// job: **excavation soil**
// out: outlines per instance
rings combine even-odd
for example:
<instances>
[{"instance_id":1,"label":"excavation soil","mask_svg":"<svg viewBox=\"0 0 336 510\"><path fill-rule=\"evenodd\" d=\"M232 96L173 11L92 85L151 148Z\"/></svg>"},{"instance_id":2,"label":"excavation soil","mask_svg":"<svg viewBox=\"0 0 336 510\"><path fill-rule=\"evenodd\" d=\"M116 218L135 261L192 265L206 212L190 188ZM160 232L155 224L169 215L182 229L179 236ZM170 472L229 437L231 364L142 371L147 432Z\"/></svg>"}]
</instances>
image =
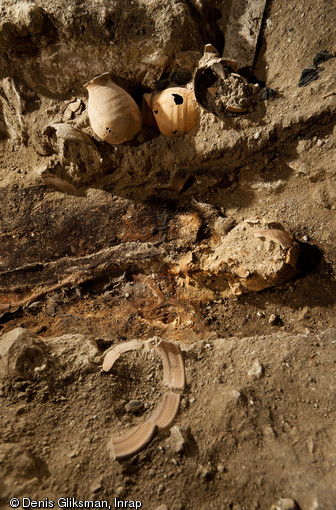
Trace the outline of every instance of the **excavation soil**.
<instances>
[{"instance_id":1,"label":"excavation soil","mask_svg":"<svg viewBox=\"0 0 336 510\"><path fill-rule=\"evenodd\" d=\"M37 365L33 376L2 370L0 390L0 505L7 510L11 497L58 501L59 497L98 501L141 500L143 509L267 510L281 498L289 498L303 510L332 510L336 508L335 376L336 306L335 194L336 186L336 57L322 63L317 79L304 87L298 86L301 73L321 50L336 54L336 6L328 1L268 2L253 72L255 79L276 91L273 98L253 104L247 114L216 116L200 107L198 124L190 134L172 139L163 136L153 127L146 125L135 139L116 148L103 143L92 133L87 114L88 97L83 83L106 71L141 104L142 93L154 90L162 79L167 86L186 86L207 42L221 48L230 6L215 2L123 2L91 2L68 6L68 2L39 0L35 14L14 2L4 1L0 31L0 194L1 198L0 233L0 326L2 335L20 326L38 335L56 363ZM192 252L205 254L239 223L255 217L280 225L294 236L301 249L296 274L281 285L235 296L229 286L204 285L181 269L178 261ZM188 378L175 424L184 432L183 448L169 430L157 434L151 443L134 457L117 463L110 456L110 440L145 420L164 393L160 358L135 352L118 360L110 374L101 370L104 351L119 342L157 337L176 342L182 347ZM96 168L73 152L45 143L45 127L64 121L87 132L101 156L101 166ZM84 105L69 114L70 103Z\"/></svg>"}]
</instances>

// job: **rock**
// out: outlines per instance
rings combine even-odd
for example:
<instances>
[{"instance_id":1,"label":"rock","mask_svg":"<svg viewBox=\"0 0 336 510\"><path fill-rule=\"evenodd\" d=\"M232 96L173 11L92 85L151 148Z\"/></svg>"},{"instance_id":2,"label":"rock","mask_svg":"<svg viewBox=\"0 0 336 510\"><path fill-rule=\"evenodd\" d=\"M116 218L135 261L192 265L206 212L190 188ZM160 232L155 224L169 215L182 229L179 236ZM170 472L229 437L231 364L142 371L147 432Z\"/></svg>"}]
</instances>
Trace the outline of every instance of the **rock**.
<instances>
[{"instance_id":1,"label":"rock","mask_svg":"<svg viewBox=\"0 0 336 510\"><path fill-rule=\"evenodd\" d=\"M224 473L226 470L225 466L223 465L225 464L219 463L217 466L217 471L220 473Z\"/></svg>"},{"instance_id":2,"label":"rock","mask_svg":"<svg viewBox=\"0 0 336 510\"><path fill-rule=\"evenodd\" d=\"M299 254L299 245L290 234L280 228L278 224L257 219L252 221L247 220L239 224L217 242L211 254L207 251L199 252L193 257L191 252L189 255L190 261L187 265L188 276L194 277L200 285L209 287L213 290L221 291L230 288L233 293L237 295L250 291L257 292L266 288L281 284L293 277L297 271L297 262Z\"/></svg>"},{"instance_id":3,"label":"rock","mask_svg":"<svg viewBox=\"0 0 336 510\"><path fill-rule=\"evenodd\" d=\"M133 400L131 401L125 405L125 411L128 413L138 414L144 411L144 406L143 402L135 400Z\"/></svg>"},{"instance_id":4,"label":"rock","mask_svg":"<svg viewBox=\"0 0 336 510\"><path fill-rule=\"evenodd\" d=\"M229 402L237 403L241 396L241 394L238 390L232 389L228 389L224 391L223 397L224 401L228 403Z\"/></svg>"},{"instance_id":5,"label":"rock","mask_svg":"<svg viewBox=\"0 0 336 510\"><path fill-rule=\"evenodd\" d=\"M316 203L323 208L330 209L334 210L336 207L335 202L336 204L336 193L334 188L330 182L324 182L319 184L314 193L313 198Z\"/></svg>"},{"instance_id":6,"label":"rock","mask_svg":"<svg viewBox=\"0 0 336 510\"><path fill-rule=\"evenodd\" d=\"M77 373L87 373L99 370L98 365L95 361L96 357L98 359L102 354L96 342L93 338L79 334L67 334L60 337L50 338L45 342L62 367L62 377L72 376Z\"/></svg>"},{"instance_id":7,"label":"rock","mask_svg":"<svg viewBox=\"0 0 336 510\"><path fill-rule=\"evenodd\" d=\"M102 487L102 481L100 477L99 479L97 479L92 482L90 487L91 493L95 494L96 493L100 491Z\"/></svg>"},{"instance_id":8,"label":"rock","mask_svg":"<svg viewBox=\"0 0 336 510\"><path fill-rule=\"evenodd\" d=\"M170 221L169 228L167 236L167 240L170 241L174 240L179 248L187 246L193 246L196 242L197 237L200 229L202 225L202 220L199 214L195 212L189 213L182 213L178 214Z\"/></svg>"},{"instance_id":9,"label":"rock","mask_svg":"<svg viewBox=\"0 0 336 510\"><path fill-rule=\"evenodd\" d=\"M75 185L81 185L86 184L100 176L102 172L102 166L103 160L98 149L89 136L79 129L71 125L63 123L56 123L48 126L42 131L42 135L38 141L38 152L53 156L38 170L42 177L45 172L50 173Z\"/></svg>"},{"instance_id":10,"label":"rock","mask_svg":"<svg viewBox=\"0 0 336 510\"><path fill-rule=\"evenodd\" d=\"M298 159L288 162L288 166L295 171L298 175L302 174L303 175L308 175L311 173L311 169L309 165L304 161L301 160L301 159Z\"/></svg>"},{"instance_id":11,"label":"rock","mask_svg":"<svg viewBox=\"0 0 336 510\"><path fill-rule=\"evenodd\" d=\"M271 506L271 510L298 510L298 507L294 500L293 500L290 498L280 498L276 503Z\"/></svg>"},{"instance_id":12,"label":"rock","mask_svg":"<svg viewBox=\"0 0 336 510\"><path fill-rule=\"evenodd\" d=\"M212 479L215 475L216 474L216 470L213 465L209 462L206 466L200 465L197 470L196 475L197 476L206 481L208 481Z\"/></svg>"},{"instance_id":13,"label":"rock","mask_svg":"<svg viewBox=\"0 0 336 510\"><path fill-rule=\"evenodd\" d=\"M270 325L274 325L278 324L280 319L277 315L273 313L274 314L271 314L268 321Z\"/></svg>"},{"instance_id":14,"label":"rock","mask_svg":"<svg viewBox=\"0 0 336 510\"><path fill-rule=\"evenodd\" d=\"M52 300L48 300L45 310L48 315L53 316L56 314L56 308L55 304Z\"/></svg>"},{"instance_id":15,"label":"rock","mask_svg":"<svg viewBox=\"0 0 336 510\"><path fill-rule=\"evenodd\" d=\"M114 493L115 497L120 498L121 498L125 495L126 489L124 485L118 485L115 489Z\"/></svg>"},{"instance_id":16,"label":"rock","mask_svg":"<svg viewBox=\"0 0 336 510\"><path fill-rule=\"evenodd\" d=\"M31 380L41 376L37 374L43 373L46 367L51 366L51 361L49 351L45 343L34 334L23 328L16 328L1 337L0 346L0 365L2 373L11 376ZM43 370L37 370L41 367L45 367Z\"/></svg>"},{"instance_id":17,"label":"rock","mask_svg":"<svg viewBox=\"0 0 336 510\"><path fill-rule=\"evenodd\" d=\"M251 367L248 372L248 375L249 377L258 379L262 376L263 372L263 367L259 360L258 359L254 361Z\"/></svg>"},{"instance_id":18,"label":"rock","mask_svg":"<svg viewBox=\"0 0 336 510\"><path fill-rule=\"evenodd\" d=\"M188 445L189 441L190 430L177 426L173 426L170 430L170 436L167 441L168 446L172 452L181 454L185 451Z\"/></svg>"},{"instance_id":19,"label":"rock","mask_svg":"<svg viewBox=\"0 0 336 510\"><path fill-rule=\"evenodd\" d=\"M214 225L214 231L217 235L222 236L226 235L235 226L235 222L232 218L224 217L218 217L215 222Z\"/></svg>"}]
</instances>

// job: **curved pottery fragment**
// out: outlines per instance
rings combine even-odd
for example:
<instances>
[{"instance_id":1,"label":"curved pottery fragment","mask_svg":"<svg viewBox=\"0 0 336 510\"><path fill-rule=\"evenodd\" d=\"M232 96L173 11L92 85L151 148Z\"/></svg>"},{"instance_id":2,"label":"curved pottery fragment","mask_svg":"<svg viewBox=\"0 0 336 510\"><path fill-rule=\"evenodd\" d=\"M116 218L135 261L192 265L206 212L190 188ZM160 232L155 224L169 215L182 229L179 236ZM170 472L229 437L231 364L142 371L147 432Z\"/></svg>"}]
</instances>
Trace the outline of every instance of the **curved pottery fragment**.
<instances>
[{"instance_id":1,"label":"curved pottery fragment","mask_svg":"<svg viewBox=\"0 0 336 510\"><path fill-rule=\"evenodd\" d=\"M52 124L45 129L44 133L51 137L50 131L54 129L56 132L56 137L64 140L73 141L81 143L85 143L91 145L96 149L96 147L90 137L86 133L75 127L71 125L64 123L56 123Z\"/></svg>"},{"instance_id":2,"label":"curved pottery fragment","mask_svg":"<svg viewBox=\"0 0 336 510\"><path fill-rule=\"evenodd\" d=\"M170 427L177 415L179 408L181 397L180 395L176 393L171 392L165 394L162 401L158 405L149 419L150 422L154 423L157 427L159 431L164 430Z\"/></svg>"},{"instance_id":3,"label":"curved pottery fragment","mask_svg":"<svg viewBox=\"0 0 336 510\"><path fill-rule=\"evenodd\" d=\"M127 92L112 81L109 73L105 73L94 78L84 85L87 89L89 93L88 113L92 129L98 137L110 144L120 144L132 139L141 129L142 123L142 118L140 110L137 104Z\"/></svg>"},{"instance_id":4,"label":"curved pottery fragment","mask_svg":"<svg viewBox=\"0 0 336 510\"><path fill-rule=\"evenodd\" d=\"M107 372L110 371L115 362L119 359L120 355L120 353L116 351L114 349L110 351L106 353L106 354L103 361L102 369Z\"/></svg>"},{"instance_id":5,"label":"curved pottery fragment","mask_svg":"<svg viewBox=\"0 0 336 510\"><path fill-rule=\"evenodd\" d=\"M164 381L169 387L179 389L184 389L185 385L185 372L183 360L181 350L179 346L171 342L161 341L156 347L156 349L159 353L162 359L164 375Z\"/></svg>"},{"instance_id":6,"label":"curved pottery fragment","mask_svg":"<svg viewBox=\"0 0 336 510\"><path fill-rule=\"evenodd\" d=\"M196 106L196 101L193 92L187 89L179 87L173 87L156 94L144 94L144 99L152 113L159 129L162 134L171 137L183 135L191 131L196 125L198 118L198 112Z\"/></svg>"},{"instance_id":7,"label":"curved pottery fragment","mask_svg":"<svg viewBox=\"0 0 336 510\"><path fill-rule=\"evenodd\" d=\"M154 436L156 431L156 425L153 423L148 421L134 428L130 432L120 437L112 438L110 446L112 458L116 460L121 460L131 456L137 453L143 449L151 440Z\"/></svg>"},{"instance_id":8,"label":"curved pottery fragment","mask_svg":"<svg viewBox=\"0 0 336 510\"><path fill-rule=\"evenodd\" d=\"M143 348L145 345L144 341L132 340L130 341L121 343L117 345L116 344L115 350L119 353L124 353L133 350L137 350Z\"/></svg>"},{"instance_id":9,"label":"curved pottery fragment","mask_svg":"<svg viewBox=\"0 0 336 510\"><path fill-rule=\"evenodd\" d=\"M107 351L104 357L102 368L106 372L110 371L115 362L118 360L121 354L128 352L132 350L137 350L143 348L145 344L144 342L136 340L131 341L127 342L116 345L114 348Z\"/></svg>"},{"instance_id":10,"label":"curved pottery fragment","mask_svg":"<svg viewBox=\"0 0 336 510\"><path fill-rule=\"evenodd\" d=\"M40 175L44 182L47 186L51 186L62 192L73 194L77 194L77 188L70 183L70 182L55 175L44 168L43 167L40 171Z\"/></svg>"},{"instance_id":11,"label":"curved pottery fragment","mask_svg":"<svg viewBox=\"0 0 336 510\"><path fill-rule=\"evenodd\" d=\"M170 427L178 413L181 397L178 393L170 392L164 394L162 401L158 404L148 421L134 428L129 432L123 436L112 438L110 446L112 458L116 460L122 460L137 453L147 445L153 437L157 429L160 431ZM179 346L170 342L162 341L154 348L160 355L162 359L164 374L164 381L172 388L183 389L185 386L185 372L183 359ZM136 340L118 344L118 345L107 352L104 358L102 367L104 371L109 371L119 358L121 354L146 347L153 348L150 341L145 342Z\"/></svg>"}]
</instances>

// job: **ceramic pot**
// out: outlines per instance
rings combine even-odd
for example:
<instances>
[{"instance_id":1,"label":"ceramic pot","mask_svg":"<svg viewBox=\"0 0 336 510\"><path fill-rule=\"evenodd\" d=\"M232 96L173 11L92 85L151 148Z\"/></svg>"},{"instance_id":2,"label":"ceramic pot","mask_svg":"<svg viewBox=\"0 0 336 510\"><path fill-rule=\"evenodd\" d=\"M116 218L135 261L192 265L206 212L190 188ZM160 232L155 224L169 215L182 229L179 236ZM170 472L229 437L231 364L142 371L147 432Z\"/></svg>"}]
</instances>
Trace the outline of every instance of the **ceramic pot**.
<instances>
[{"instance_id":1,"label":"ceramic pot","mask_svg":"<svg viewBox=\"0 0 336 510\"><path fill-rule=\"evenodd\" d=\"M179 136L191 131L196 125L198 118L198 112L196 108L196 101L192 91L179 87L173 87L156 94L151 93L144 94L144 98L153 114L158 127L161 133L167 136L172 137Z\"/></svg>"},{"instance_id":2,"label":"ceramic pot","mask_svg":"<svg viewBox=\"0 0 336 510\"><path fill-rule=\"evenodd\" d=\"M219 85L231 76L243 84L248 88L248 83L246 79L238 74L238 65L236 61L221 58L214 45L208 44L205 47L204 54L199 63L194 75L193 86L197 102L206 110L211 112L216 115L220 115L221 111L214 107L214 104L209 103L209 97L208 93L213 96L218 98L219 90ZM235 113L245 113L249 111L249 107L238 104L225 104L225 110ZM218 86L213 86L216 82Z\"/></svg>"},{"instance_id":3,"label":"ceramic pot","mask_svg":"<svg viewBox=\"0 0 336 510\"><path fill-rule=\"evenodd\" d=\"M88 90L89 96L88 113L92 129L98 137L110 144L120 144L131 139L141 130L142 122L141 112L135 101L127 92L112 81L109 73L105 73L94 78L84 85Z\"/></svg>"}]
</instances>

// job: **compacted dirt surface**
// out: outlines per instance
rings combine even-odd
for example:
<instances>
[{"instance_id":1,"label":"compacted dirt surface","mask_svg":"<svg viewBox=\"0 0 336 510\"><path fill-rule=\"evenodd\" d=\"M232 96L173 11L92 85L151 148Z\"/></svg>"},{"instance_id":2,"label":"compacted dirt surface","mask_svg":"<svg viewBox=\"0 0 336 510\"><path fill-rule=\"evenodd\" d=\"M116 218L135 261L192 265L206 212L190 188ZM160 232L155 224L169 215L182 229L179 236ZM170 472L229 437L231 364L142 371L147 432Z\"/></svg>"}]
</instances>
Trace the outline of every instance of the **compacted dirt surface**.
<instances>
[{"instance_id":1,"label":"compacted dirt surface","mask_svg":"<svg viewBox=\"0 0 336 510\"><path fill-rule=\"evenodd\" d=\"M326 0L268 1L260 19L250 18L251 26L259 26L253 67L237 69L245 78L227 78L254 96L242 114L221 107L215 115L198 104L198 122L191 132L170 139L145 121L140 133L128 142L115 146L102 142L90 128L86 82L105 71L142 106L142 95L175 86L193 89L193 77L208 42L227 57L231 55L225 41L226 30L240 8L248 23L248 7L239 1L157 0L72 2L37 0L33 3L5 0L0 7L0 508L143 508L151 510L213 509L218 510L336 510L335 344L336 340L335 218L336 200L336 5ZM162 361L154 349L124 352L108 372L102 366L106 350L132 340L174 342L181 348L187 379L176 418L137 454L115 461L111 440L148 420L166 392ZM303 69L315 79L299 87ZM66 136L63 124L82 130Z\"/></svg>"}]
</instances>

